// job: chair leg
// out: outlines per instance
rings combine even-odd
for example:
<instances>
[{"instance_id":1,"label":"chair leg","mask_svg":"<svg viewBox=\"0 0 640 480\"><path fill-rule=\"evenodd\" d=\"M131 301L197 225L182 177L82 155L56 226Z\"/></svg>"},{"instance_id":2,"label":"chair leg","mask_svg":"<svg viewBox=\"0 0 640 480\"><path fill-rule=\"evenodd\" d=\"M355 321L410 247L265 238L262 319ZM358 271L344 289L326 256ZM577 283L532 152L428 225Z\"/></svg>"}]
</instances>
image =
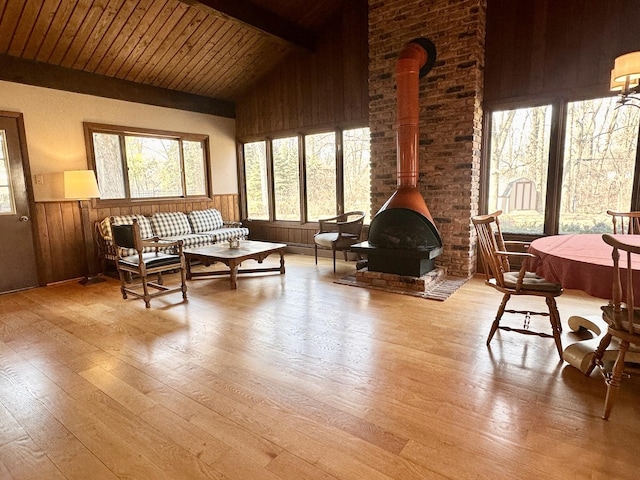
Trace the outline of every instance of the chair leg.
<instances>
[{"instance_id":1,"label":"chair leg","mask_svg":"<svg viewBox=\"0 0 640 480\"><path fill-rule=\"evenodd\" d=\"M315 263L317 266L318 254L318 249L317 244L314 244Z\"/></svg>"},{"instance_id":2,"label":"chair leg","mask_svg":"<svg viewBox=\"0 0 640 480\"><path fill-rule=\"evenodd\" d=\"M334 249L332 250L333 256L333 271L335 274L336 270L336 250Z\"/></svg>"},{"instance_id":3,"label":"chair leg","mask_svg":"<svg viewBox=\"0 0 640 480\"><path fill-rule=\"evenodd\" d=\"M118 268L118 273L120 278L121 286L121 293L123 297L123 299L127 300L126 285L126 279L125 272L124 272Z\"/></svg>"},{"instance_id":4,"label":"chair leg","mask_svg":"<svg viewBox=\"0 0 640 480\"><path fill-rule=\"evenodd\" d=\"M626 353L629 347L629 341L621 341L618 355L613 368L612 374L607 380L607 392L605 401L604 412L602 418L604 419L608 419L615 401L617 397L624 368L624 361Z\"/></svg>"},{"instance_id":5,"label":"chair leg","mask_svg":"<svg viewBox=\"0 0 640 480\"><path fill-rule=\"evenodd\" d=\"M488 346L499 327L499 324L506 307L506 305L510 298L510 294L504 294L502 301L496 315L496 317L492 325L489 335L487 339L486 344Z\"/></svg>"},{"instance_id":6,"label":"chair leg","mask_svg":"<svg viewBox=\"0 0 640 480\"><path fill-rule=\"evenodd\" d=\"M586 376L590 376L592 372L596 365L601 365L601 360L612 339L612 334L606 333L602 338L591 360L590 364L585 373Z\"/></svg>"},{"instance_id":7,"label":"chair leg","mask_svg":"<svg viewBox=\"0 0 640 480\"><path fill-rule=\"evenodd\" d=\"M182 265L184 266L180 269L181 279L181 286L182 296L185 301L187 299L187 295L186 274L186 266Z\"/></svg>"},{"instance_id":8,"label":"chair leg","mask_svg":"<svg viewBox=\"0 0 640 480\"><path fill-rule=\"evenodd\" d=\"M547 297L546 302L549 310L551 327L554 340L561 360L563 356L563 351L560 334L561 330L561 323L559 314L555 300L553 297Z\"/></svg>"},{"instance_id":9,"label":"chair leg","mask_svg":"<svg viewBox=\"0 0 640 480\"><path fill-rule=\"evenodd\" d=\"M147 283L147 278L145 274L142 279L143 293L144 291L143 299L145 303L146 308L150 308L150 296Z\"/></svg>"}]
</instances>

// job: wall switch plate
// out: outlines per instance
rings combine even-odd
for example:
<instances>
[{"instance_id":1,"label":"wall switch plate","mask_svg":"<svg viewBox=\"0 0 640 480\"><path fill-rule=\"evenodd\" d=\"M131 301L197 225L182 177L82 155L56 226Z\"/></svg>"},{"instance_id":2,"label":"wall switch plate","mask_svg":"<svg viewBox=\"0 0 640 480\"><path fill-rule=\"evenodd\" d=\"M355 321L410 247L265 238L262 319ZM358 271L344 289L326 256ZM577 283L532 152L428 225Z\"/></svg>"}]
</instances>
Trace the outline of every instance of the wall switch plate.
<instances>
[{"instance_id":1,"label":"wall switch plate","mask_svg":"<svg viewBox=\"0 0 640 480\"><path fill-rule=\"evenodd\" d=\"M45 184L44 183L44 178L42 174L36 174L35 177L35 183L39 185Z\"/></svg>"}]
</instances>

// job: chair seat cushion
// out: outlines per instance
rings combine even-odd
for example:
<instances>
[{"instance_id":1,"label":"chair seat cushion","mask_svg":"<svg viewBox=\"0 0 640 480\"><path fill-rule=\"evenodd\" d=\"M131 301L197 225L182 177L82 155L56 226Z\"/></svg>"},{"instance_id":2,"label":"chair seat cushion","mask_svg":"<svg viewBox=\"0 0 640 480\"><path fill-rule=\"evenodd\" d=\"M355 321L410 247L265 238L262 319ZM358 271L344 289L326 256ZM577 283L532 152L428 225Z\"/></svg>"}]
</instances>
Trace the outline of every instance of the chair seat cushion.
<instances>
[{"instance_id":1,"label":"chair seat cushion","mask_svg":"<svg viewBox=\"0 0 640 480\"><path fill-rule=\"evenodd\" d=\"M180 265L180 256L178 255L151 252L142 254L143 259L142 260L147 268L151 268L165 266L174 264L179 267ZM126 266L137 269L140 262L139 256L137 254L121 258L118 263L122 266Z\"/></svg>"},{"instance_id":2,"label":"chair seat cushion","mask_svg":"<svg viewBox=\"0 0 640 480\"><path fill-rule=\"evenodd\" d=\"M532 272L526 272L523 280L522 289L529 290L551 292L562 292L562 286L556 283L550 282ZM504 283L507 288L516 288L516 284L518 277L518 272L508 272L504 274Z\"/></svg>"},{"instance_id":3,"label":"chair seat cushion","mask_svg":"<svg viewBox=\"0 0 640 480\"><path fill-rule=\"evenodd\" d=\"M329 249L333 248L333 244L338 238L338 232L327 232L323 233L319 233L314 236L314 242L318 245Z\"/></svg>"}]
</instances>

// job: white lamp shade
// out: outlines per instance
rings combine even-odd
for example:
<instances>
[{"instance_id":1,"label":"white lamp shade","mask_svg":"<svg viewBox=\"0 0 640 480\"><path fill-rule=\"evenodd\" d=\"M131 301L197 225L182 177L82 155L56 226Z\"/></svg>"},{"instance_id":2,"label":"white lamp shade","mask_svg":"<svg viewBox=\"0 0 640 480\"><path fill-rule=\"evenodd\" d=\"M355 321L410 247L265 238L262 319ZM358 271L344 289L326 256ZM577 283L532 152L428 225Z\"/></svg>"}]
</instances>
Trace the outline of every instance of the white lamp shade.
<instances>
[{"instance_id":1,"label":"white lamp shade","mask_svg":"<svg viewBox=\"0 0 640 480\"><path fill-rule=\"evenodd\" d=\"M630 81L640 79L640 51L636 51L619 56L615 60L614 67L611 78L617 82L625 83L625 77L628 77Z\"/></svg>"},{"instance_id":2,"label":"white lamp shade","mask_svg":"<svg viewBox=\"0 0 640 480\"><path fill-rule=\"evenodd\" d=\"M73 170L73 171L64 171L64 194L66 199L76 199L80 200L100 197L100 191L99 191L95 174L93 170Z\"/></svg>"}]
</instances>

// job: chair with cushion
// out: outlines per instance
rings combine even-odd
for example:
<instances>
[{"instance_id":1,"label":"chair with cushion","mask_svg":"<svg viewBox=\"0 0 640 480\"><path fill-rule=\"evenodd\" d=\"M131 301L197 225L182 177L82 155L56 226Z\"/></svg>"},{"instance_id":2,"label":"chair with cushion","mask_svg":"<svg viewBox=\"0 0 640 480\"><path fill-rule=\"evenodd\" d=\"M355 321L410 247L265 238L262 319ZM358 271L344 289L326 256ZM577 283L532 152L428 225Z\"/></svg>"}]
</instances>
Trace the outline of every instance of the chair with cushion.
<instances>
[{"instance_id":1,"label":"chair with cushion","mask_svg":"<svg viewBox=\"0 0 640 480\"><path fill-rule=\"evenodd\" d=\"M335 274L336 268L336 251L343 251L345 262L347 259L347 252L353 244L359 243L362 231L365 214L361 211L352 211L333 217L319 220L319 230L314 236L314 244L315 262L317 265L318 253L318 248L331 249L333 254L333 269Z\"/></svg>"},{"instance_id":2,"label":"chair with cushion","mask_svg":"<svg viewBox=\"0 0 640 480\"><path fill-rule=\"evenodd\" d=\"M640 211L630 212L618 212L607 210L607 214L612 217L613 229L613 234L640 234Z\"/></svg>"},{"instance_id":3,"label":"chair with cushion","mask_svg":"<svg viewBox=\"0 0 640 480\"><path fill-rule=\"evenodd\" d=\"M149 239L142 239L140 226L137 219L133 219L131 224L111 225L113 239L118 255L116 263L121 283L121 291L124 299L127 299L127 294L144 299L146 307L150 308L150 299L158 296L180 291L182 292L183 299L187 299L186 274L186 263L182 248L182 241L161 241L156 237ZM181 284L172 288L163 285L162 273L179 270L181 278ZM127 284L127 274L134 274L139 276L141 282ZM154 282L148 279L148 275L156 275L158 279ZM151 294L150 288L157 290ZM132 249L135 253L131 254Z\"/></svg>"},{"instance_id":4,"label":"chair with cushion","mask_svg":"<svg viewBox=\"0 0 640 480\"><path fill-rule=\"evenodd\" d=\"M485 283L503 294L503 298L486 342L487 347L498 329L554 339L558 354L562 358L562 345L560 335L562 330L560 317L556 304L555 298L563 293L563 289L561 285L549 281L533 273L527 271L528 260L535 256L524 251L527 242L504 241L500 227L499 215L503 212L499 211L491 214L472 217L472 222L476 228L479 249L486 278ZM513 295L523 296L544 297L548 308L548 312L538 312L530 310L507 310L506 305ZM530 330L530 317L533 315L549 317L552 334ZM523 328L515 328L500 324L504 312L525 315ZM521 265L518 271L512 271L510 260L517 260ZM520 248L520 252L512 251L516 247Z\"/></svg>"},{"instance_id":5,"label":"chair with cushion","mask_svg":"<svg viewBox=\"0 0 640 480\"><path fill-rule=\"evenodd\" d=\"M605 373L605 381L607 385L607 391L603 415L604 420L608 418L616 398L625 366L625 357L630 348L637 348L640 344L640 312L635 309L634 292L634 275L640 274L633 270L633 260L639 261L633 254L640 255L640 242L627 243L608 234L603 234L603 240L612 247L613 270L612 291L612 299L608 305L602 307L603 317L608 326L607 333L603 336L587 370L586 375L589 376L596 365L600 367L605 371L602 359L607 348L614 338L619 343L618 354L611 372ZM621 252L624 257L622 262L620 258Z\"/></svg>"}]
</instances>

